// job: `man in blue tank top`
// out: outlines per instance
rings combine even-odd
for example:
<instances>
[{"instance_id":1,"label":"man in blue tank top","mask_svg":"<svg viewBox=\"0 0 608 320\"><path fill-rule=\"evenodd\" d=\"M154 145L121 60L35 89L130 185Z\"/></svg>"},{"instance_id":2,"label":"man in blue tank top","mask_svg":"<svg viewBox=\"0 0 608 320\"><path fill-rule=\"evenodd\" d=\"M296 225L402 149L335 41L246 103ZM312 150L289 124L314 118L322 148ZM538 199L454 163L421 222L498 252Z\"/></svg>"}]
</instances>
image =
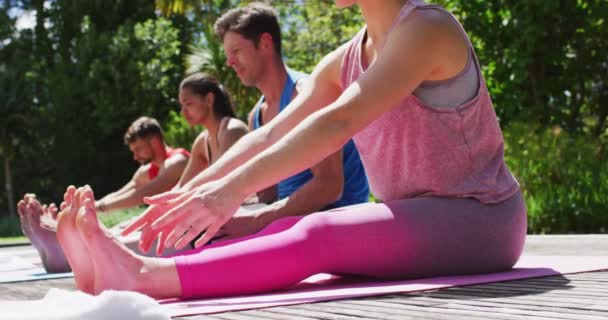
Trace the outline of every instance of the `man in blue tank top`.
<instances>
[{"instance_id":1,"label":"man in blue tank top","mask_svg":"<svg viewBox=\"0 0 608 320\"><path fill-rule=\"evenodd\" d=\"M301 90L307 75L287 68L282 60L280 28L275 10L266 4L252 3L246 6L230 10L215 22L215 32L222 40L227 60L227 65L231 67L244 85L257 87L261 92L262 96L249 115L249 130L254 130L270 121L282 111ZM255 233L273 221L283 217L309 214L317 211L367 202L369 197L369 188L365 173L353 141L349 141L342 149L314 166L282 181L273 187L258 193L258 199L270 205L245 215L237 215L223 227L222 232L228 239Z\"/></svg>"}]
</instances>

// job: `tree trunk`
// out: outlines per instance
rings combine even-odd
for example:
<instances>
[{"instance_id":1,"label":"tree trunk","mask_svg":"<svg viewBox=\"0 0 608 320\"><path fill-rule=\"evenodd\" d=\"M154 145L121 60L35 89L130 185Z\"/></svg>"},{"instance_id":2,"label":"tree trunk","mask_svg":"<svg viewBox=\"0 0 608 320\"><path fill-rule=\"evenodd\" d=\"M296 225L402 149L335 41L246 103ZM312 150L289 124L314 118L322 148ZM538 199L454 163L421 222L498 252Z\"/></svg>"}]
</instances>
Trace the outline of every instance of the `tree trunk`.
<instances>
[{"instance_id":1,"label":"tree trunk","mask_svg":"<svg viewBox=\"0 0 608 320\"><path fill-rule=\"evenodd\" d=\"M5 154L4 159L5 186L8 204L9 214L11 216L16 216L14 197L13 190L12 179L12 175L9 155Z\"/></svg>"}]
</instances>

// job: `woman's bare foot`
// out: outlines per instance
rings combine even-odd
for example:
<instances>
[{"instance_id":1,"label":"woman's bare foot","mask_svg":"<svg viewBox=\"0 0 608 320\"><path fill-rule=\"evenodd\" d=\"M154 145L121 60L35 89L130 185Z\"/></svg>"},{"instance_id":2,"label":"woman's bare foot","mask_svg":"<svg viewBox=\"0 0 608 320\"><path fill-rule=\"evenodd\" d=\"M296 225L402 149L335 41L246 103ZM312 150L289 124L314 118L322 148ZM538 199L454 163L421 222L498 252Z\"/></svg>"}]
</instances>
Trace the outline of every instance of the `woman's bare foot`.
<instances>
[{"instance_id":1,"label":"woman's bare foot","mask_svg":"<svg viewBox=\"0 0 608 320\"><path fill-rule=\"evenodd\" d=\"M82 205L78 212L76 224L82 238L87 247L94 266L94 293L98 294L107 289L137 291L157 298L170 297L178 297L181 293L181 287L173 259L151 258L140 256L131 251L99 223L96 215L95 202L92 191L89 187L85 187L81 199Z\"/></svg>"},{"instance_id":2,"label":"woman's bare foot","mask_svg":"<svg viewBox=\"0 0 608 320\"><path fill-rule=\"evenodd\" d=\"M88 248L81 237L76 225L76 218L81 202L82 188L77 189L73 186L69 186L64 196L64 201L61 205L61 211L57 218L57 238L74 273L76 285L81 291L92 294L94 293L94 269Z\"/></svg>"},{"instance_id":3,"label":"woman's bare foot","mask_svg":"<svg viewBox=\"0 0 608 320\"><path fill-rule=\"evenodd\" d=\"M27 194L18 204L18 209L21 221L22 230L29 239L38 252L42 261L45 270L50 273L69 272L70 266L57 239L56 232L46 229L41 226L41 218L44 212L39 202L33 194Z\"/></svg>"}]
</instances>

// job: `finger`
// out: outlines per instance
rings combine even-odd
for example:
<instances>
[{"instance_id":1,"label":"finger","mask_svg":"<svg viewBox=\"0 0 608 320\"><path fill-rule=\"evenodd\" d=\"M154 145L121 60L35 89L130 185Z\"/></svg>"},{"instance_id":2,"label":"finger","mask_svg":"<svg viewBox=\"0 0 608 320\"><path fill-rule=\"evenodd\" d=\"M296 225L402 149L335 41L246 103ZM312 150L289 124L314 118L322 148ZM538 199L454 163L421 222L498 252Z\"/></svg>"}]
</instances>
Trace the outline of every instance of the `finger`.
<instances>
[{"instance_id":1,"label":"finger","mask_svg":"<svg viewBox=\"0 0 608 320\"><path fill-rule=\"evenodd\" d=\"M147 224L154 222L161 215L167 210L171 208L176 204L178 199L175 199L174 202L171 202L153 205L144 211L140 216L135 219L121 231L121 236L126 236L137 230Z\"/></svg>"},{"instance_id":2,"label":"finger","mask_svg":"<svg viewBox=\"0 0 608 320\"><path fill-rule=\"evenodd\" d=\"M195 240L203 233L204 233L209 226L211 222L209 215L205 213L200 215L193 215L197 218L191 223L192 226L175 245L174 247L179 250Z\"/></svg>"},{"instance_id":3,"label":"finger","mask_svg":"<svg viewBox=\"0 0 608 320\"><path fill-rule=\"evenodd\" d=\"M196 233L200 232L205 229L197 228L199 224L195 225L197 217L193 215L191 211L189 210L184 212L184 219L179 220L172 229L164 244L165 248L175 247L174 246L178 240L183 237L186 233L193 229Z\"/></svg>"},{"instance_id":4,"label":"finger","mask_svg":"<svg viewBox=\"0 0 608 320\"><path fill-rule=\"evenodd\" d=\"M169 201L176 198L180 196L183 192L174 191L170 191L168 192L162 193L154 196L146 197L143 199L145 203L150 205L162 203Z\"/></svg>"},{"instance_id":5,"label":"finger","mask_svg":"<svg viewBox=\"0 0 608 320\"><path fill-rule=\"evenodd\" d=\"M204 234L200 239L195 242L195 248L198 248L204 245L215 236L215 235L221 227L223 223L216 223L209 226Z\"/></svg>"},{"instance_id":6,"label":"finger","mask_svg":"<svg viewBox=\"0 0 608 320\"><path fill-rule=\"evenodd\" d=\"M170 202L170 209L163 215L154 221L151 226L154 229L160 229L170 224L171 224L183 214L182 211L187 210L192 202L190 198L186 198L182 199L181 197Z\"/></svg>"},{"instance_id":7,"label":"finger","mask_svg":"<svg viewBox=\"0 0 608 320\"><path fill-rule=\"evenodd\" d=\"M170 232L171 231L167 229L160 232L157 244L156 253L157 256L161 256L165 248L163 244L165 243L168 236Z\"/></svg>"},{"instance_id":8,"label":"finger","mask_svg":"<svg viewBox=\"0 0 608 320\"><path fill-rule=\"evenodd\" d=\"M126 236L143 227L149 224L156 219L154 218L158 216L162 213L163 207L157 205L153 205L147 209L140 215L131 221L120 233L122 236Z\"/></svg>"},{"instance_id":9,"label":"finger","mask_svg":"<svg viewBox=\"0 0 608 320\"><path fill-rule=\"evenodd\" d=\"M198 222L196 226L188 230L175 244L175 249L180 250L191 243L194 240L204 231L207 226L207 222Z\"/></svg>"},{"instance_id":10,"label":"finger","mask_svg":"<svg viewBox=\"0 0 608 320\"><path fill-rule=\"evenodd\" d=\"M143 214L133 220L120 232L121 236L127 236L139 229L144 227L149 224L148 223L149 220L147 211L143 213ZM152 210L155 208L149 208L149 210L152 209Z\"/></svg>"},{"instance_id":11,"label":"finger","mask_svg":"<svg viewBox=\"0 0 608 320\"><path fill-rule=\"evenodd\" d=\"M149 252L150 248L151 248L152 244L158 233L156 230L152 230L147 223L142 229L138 246L139 246L139 249L143 252Z\"/></svg>"}]
</instances>

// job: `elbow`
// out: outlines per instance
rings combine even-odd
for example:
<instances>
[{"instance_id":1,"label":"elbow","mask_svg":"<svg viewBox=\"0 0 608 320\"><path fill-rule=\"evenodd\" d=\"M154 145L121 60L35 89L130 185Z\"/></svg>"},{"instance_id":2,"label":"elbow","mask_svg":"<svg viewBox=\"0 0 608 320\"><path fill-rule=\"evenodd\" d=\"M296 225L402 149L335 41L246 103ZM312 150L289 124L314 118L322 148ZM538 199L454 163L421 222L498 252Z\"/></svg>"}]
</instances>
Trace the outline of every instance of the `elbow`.
<instances>
[{"instance_id":1,"label":"elbow","mask_svg":"<svg viewBox=\"0 0 608 320\"><path fill-rule=\"evenodd\" d=\"M352 115L347 112L344 108L336 108L336 109L329 111L326 116L318 120L326 122L324 126L327 128L327 136L331 136L335 137L334 142L335 142L334 149L337 150L345 144L356 134L357 130L356 126L353 120Z\"/></svg>"},{"instance_id":2,"label":"elbow","mask_svg":"<svg viewBox=\"0 0 608 320\"><path fill-rule=\"evenodd\" d=\"M254 131L254 133L259 133L256 137L257 142L265 148L272 145L283 137L284 133L280 131L278 127L270 124L263 126Z\"/></svg>"}]
</instances>

